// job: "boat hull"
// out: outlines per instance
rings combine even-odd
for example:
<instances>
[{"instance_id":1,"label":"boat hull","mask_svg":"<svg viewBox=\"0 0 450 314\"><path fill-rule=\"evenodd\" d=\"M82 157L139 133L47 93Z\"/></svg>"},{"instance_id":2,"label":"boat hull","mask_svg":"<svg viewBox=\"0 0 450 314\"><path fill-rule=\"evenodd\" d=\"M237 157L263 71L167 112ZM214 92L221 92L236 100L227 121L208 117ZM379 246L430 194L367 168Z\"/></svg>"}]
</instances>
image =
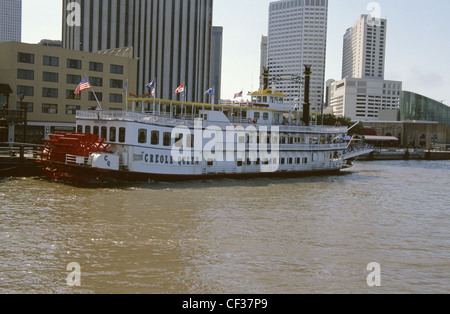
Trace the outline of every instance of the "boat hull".
<instances>
[{"instance_id":1,"label":"boat hull","mask_svg":"<svg viewBox=\"0 0 450 314\"><path fill-rule=\"evenodd\" d=\"M41 168L43 176L51 180L59 181L77 185L115 183L126 182L124 183L143 182L172 182L195 181L219 179L244 179L267 178L294 178L325 175L337 175L341 173L341 169L298 171L289 172L285 171L261 173L213 173L197 175L163 174L149 173L145 173L116 170L110 170L77 165L70 165L62 163L52 163L50 164L42 164Z\"/></svg>"}]
</instances>

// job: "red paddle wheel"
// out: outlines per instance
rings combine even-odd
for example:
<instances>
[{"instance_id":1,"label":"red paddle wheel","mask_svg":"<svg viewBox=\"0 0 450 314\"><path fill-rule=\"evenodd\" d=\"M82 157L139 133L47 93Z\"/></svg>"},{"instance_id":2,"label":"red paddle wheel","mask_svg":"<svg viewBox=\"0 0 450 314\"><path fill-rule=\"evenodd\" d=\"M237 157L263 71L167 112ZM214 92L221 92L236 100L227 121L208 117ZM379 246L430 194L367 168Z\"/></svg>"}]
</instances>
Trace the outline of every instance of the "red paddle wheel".
<instances>
[{"instance_id":1,"label":"red paddle wheel","mask_svg":"<svg viewBox=\"0 0 450 314\"><path fill-rule=\"evenodd\" d=\"M42 148L41 159L42 168L44 175L51 179L66 181L73 183L78 183L86 181L86 163L88 158L94 153L98 153L107 152L109 145L105 143L105 139L100 138L98 135L74 133L61 133L50 134L48 139L43 140L45 144Z\"/></svg>"}]
</instances>

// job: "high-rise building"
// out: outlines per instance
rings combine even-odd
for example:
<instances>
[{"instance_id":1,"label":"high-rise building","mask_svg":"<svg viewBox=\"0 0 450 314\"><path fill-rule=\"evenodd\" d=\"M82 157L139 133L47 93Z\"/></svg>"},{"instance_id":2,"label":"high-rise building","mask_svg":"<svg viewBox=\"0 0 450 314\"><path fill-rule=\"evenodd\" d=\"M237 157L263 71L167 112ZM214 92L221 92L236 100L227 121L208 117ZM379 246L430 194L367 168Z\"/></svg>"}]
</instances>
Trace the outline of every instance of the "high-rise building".
<instances>
[{"instance_id":1,"label":"high-rise building","mask_svg":"<svg viewBox=\"0 0 450 314\"><path fill-rule=\"evenodd\" d=\"M272 86L287 96L286 100L301 110L304 101L303 96L304 90L301 78L303 77L304 65L311 65L312 74L311 79L311 89L310 94L311 110L319 112L324 98L327 29L328 11L328 0L282 0L270 3L269 16L268 55L268 64Z\"/></svg>"},{"instance_id":2,"label":"high-rise building","mask_svg":"<svg viewBox=\"0 0 450 314\"><path fill-rule=\"evenodd\" d=\"M0 42L12 41L21 42L22 34L22 0L0 0Z\"/></svg>"},{"instance_id":3,"label":"high-rise building","mask_svg":"<svg viewBox=\"0 0 450 314\"><path fill-rule=\"evenodd\" d=\"M369 78L384 79L385 67L385 60L387 23L387 19L374 19L369 15L361 15L351 28L349 28L344 36L344 40L342 78Z\"/></svg>"},{"instance_id":4,"label":"high-rise building","mask_svg":"<svg viewBox=\"0 0 450 314\"><path fill-rule=\"evenodd\" d=\"M139 95L148 92L145 87L148 82L156 81L156 98L179 100L179 96L175 96L174 92L180 84L185 84L187 90L186 101L202 102L206 100L205 91L209 88L210 80L210 67L212 24L212 14L213 0L149 0L145 1L133 0L64 0L63 7L63 48L89 52L126 47L134 47L135 57L139 59L137 78L137 86L129 86L130 92L134 89ZM78 9L80 13L79 19L81 26L73 25L73 12Z\"/></svg>"},{"instance_id":5,"label":"high-rise building","mask_svg":"<svg viewBox=\"0 0 450 314\"><path fill-rule=\"evenodd\" d=\"M213 27L212 36L211 57L210 84L210 88L214 88L214 103L217 104L219 103L221 96L221 89L222 79L221 81L222 73L222 56L223 48L222 50L223 42L223 27Z\"/></svg>"}]
</instances>

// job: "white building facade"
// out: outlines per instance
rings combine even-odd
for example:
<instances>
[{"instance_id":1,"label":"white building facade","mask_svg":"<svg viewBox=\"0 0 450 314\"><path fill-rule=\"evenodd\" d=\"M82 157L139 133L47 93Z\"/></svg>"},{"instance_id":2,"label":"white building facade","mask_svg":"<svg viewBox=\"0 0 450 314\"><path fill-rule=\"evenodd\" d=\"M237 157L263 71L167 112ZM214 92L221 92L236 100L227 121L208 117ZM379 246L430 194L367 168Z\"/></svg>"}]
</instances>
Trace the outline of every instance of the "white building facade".
<instances>
[{"instance_id":1,"label":"white building facade","mask_svg":"<svg viewBox=\"0 0 450 314\"><path fill-rule=\"evenodd\" d=\"M397 111L400 109L402 88L402 82L398 81L392 81L375 79L345 78L345 79L332 83L330 93L331 95L330 108L335 115L348 117L356 121L364 120L369 121L377 121L380 117L380 112L385 112L391 110Z\"/></svg>"},{"instance_id":2,"label":"white building facade","mask_svg":"<svg viewBox=\"0 0 450 314\"><path fill-rule=\"evenodd\" d=\"M304 65L312 65L310 101L312 111L319 112L324 100L325 69L328 10L328 0L283 0L270 3L269 13L268 54L268 65L272 87L286 95L285 102L289 102L301 111L304 100L304 89L301 78L303 77Z\"/></svg>"},{"instance_id":3,"label":"white building facade","mask_svg":"<svg viewBox=\"0 0 450 314\"><path fill-rule=\"evenodd\" d=\"M22 0L0 0L0 42L4 42L11 41L21 42L22 36Z\"/></svg>"},{"instance_id":4,"label":"white building facade","mask_svg":"<svg viewBox=\"0 0 450 314\"><path fill-rule=\"evenodd\" d=\"M385 55L386 47L387 19L374 19L369 15L361 15L351 28L349 28L344 36L344 40L342 78L346 78L350 77L357 78L371 78L384 79L385 69Z\"/></svg>"}]
</instances>

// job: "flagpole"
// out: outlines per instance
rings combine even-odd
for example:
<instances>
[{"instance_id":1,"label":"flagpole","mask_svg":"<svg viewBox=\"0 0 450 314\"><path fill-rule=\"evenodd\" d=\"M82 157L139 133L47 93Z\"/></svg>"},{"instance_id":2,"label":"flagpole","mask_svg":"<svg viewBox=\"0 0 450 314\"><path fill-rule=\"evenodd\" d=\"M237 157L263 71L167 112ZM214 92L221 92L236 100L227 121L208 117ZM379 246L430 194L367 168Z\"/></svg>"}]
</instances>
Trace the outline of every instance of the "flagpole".
<instances>
[{"instance_id":1,"label":"flagpole","mask_svg":"<svg viewBox=\"0 0 450 314\"><path fill-rule=\"evenodd\" d=\"M129 82L127 78L126 87L126 91L125 89L126 93L125 95L126 99L126 110L127 112L129 108L128 103L128 82Z\"/></svg>"}]
</instances>

